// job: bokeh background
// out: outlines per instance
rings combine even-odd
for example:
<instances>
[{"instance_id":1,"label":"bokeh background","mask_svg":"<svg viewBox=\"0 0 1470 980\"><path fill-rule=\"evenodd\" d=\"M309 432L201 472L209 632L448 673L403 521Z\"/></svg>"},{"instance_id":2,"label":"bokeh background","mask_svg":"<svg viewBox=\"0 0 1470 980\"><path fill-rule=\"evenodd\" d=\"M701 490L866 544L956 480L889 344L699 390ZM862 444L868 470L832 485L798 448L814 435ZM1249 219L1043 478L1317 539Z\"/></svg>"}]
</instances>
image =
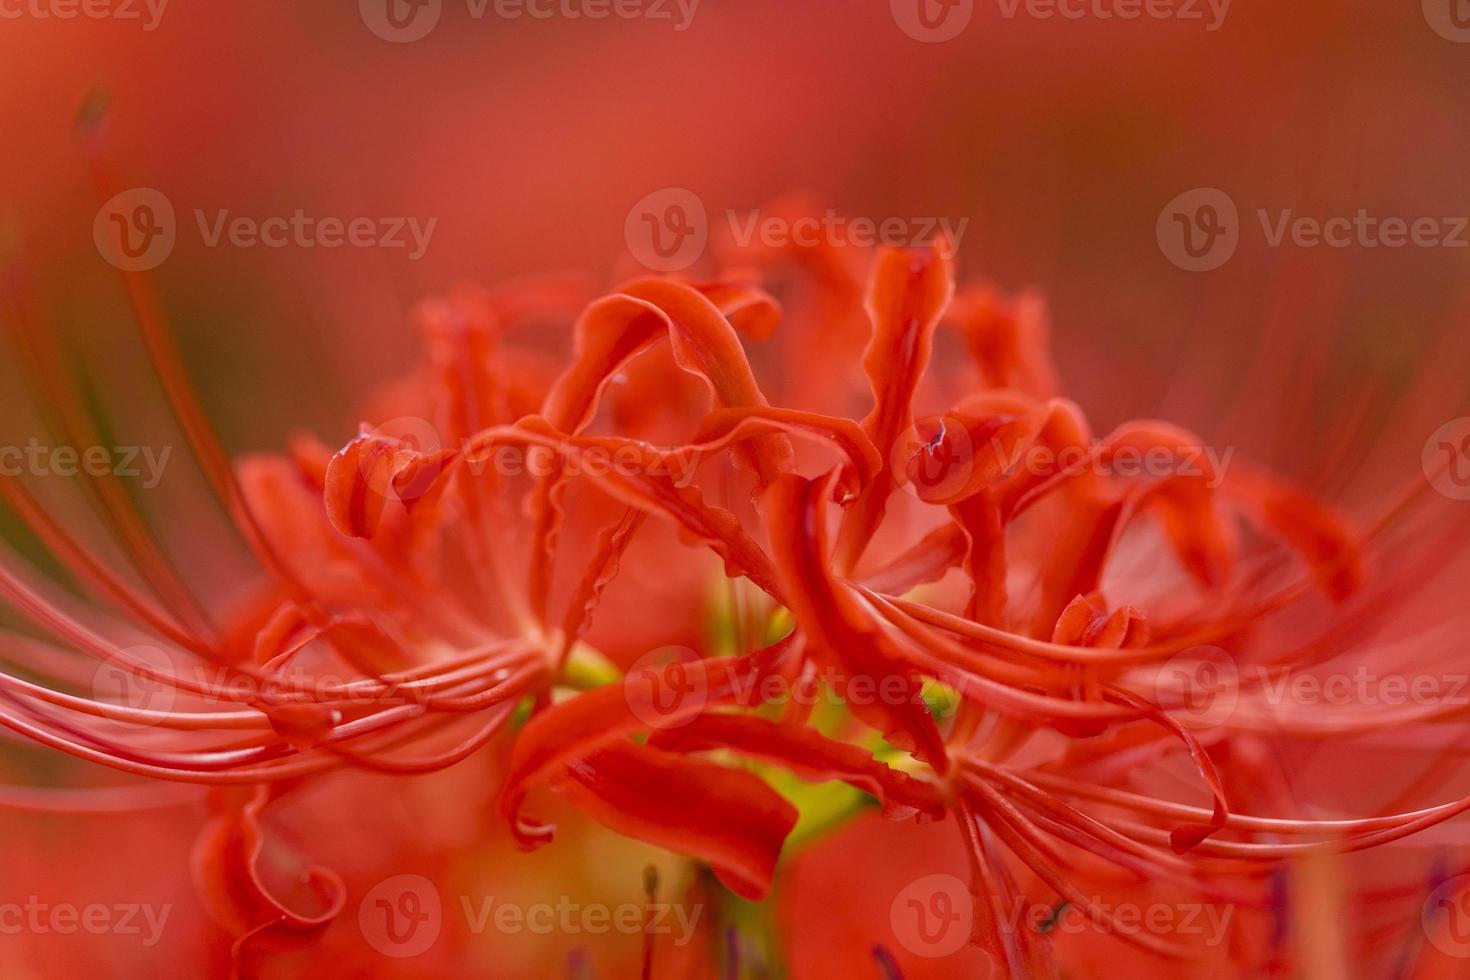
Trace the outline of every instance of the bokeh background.
<instances>
[{"instance_id":1,"label":"bokeh background","mask_svg":"<svg viewBox=\"0 0 1470 980\"><path fill-rule=\"evenodd\" d=\"M1252 215L1258 208L1324 217L1358 211L1409 218L1470 212L1463 176L1470 135L1463 97L1470 79L1470 48L1436 34L1418 0L1274 3L1235 0L1215 31L1207 5L1200 20L1006 17L1000 0L980 0L967 29L948 43L921 43L901 31L886 0L840 3L702 0L687 31L663 21L476 18L464 0L446 0L438 27L417 43L388 44L365 27L357 2L170 3L154 31L133 20L0 19L0 112L8 148L0 162L0 213L8 237L29 256L60 319L96 327L121 314L113 272L97 259L89 231L96 208L72 126L80 105L98 87L109 93L115 156L127 182L161 189L180 211L181 241L159 276L188 355L232 446L262 449L295 422L343 430L342 400L403 362L412 350L406 315L417 298L461 279L492 281L558 268L616 273L628 209L647 193L673 185L695 190L714 214L756 207L798 189L852 215L968 219L962 267L1011 288L1038 285L1054 305L1062 366L1081 401L1104 388L1118 416L1153 410L1184 358L1204 350L1222 378L1258 344L1273 292L1294 266L1310 265L1320 296L1291 310L1292 329L1337 336L1360 359L1410 361L1422 334L1447 318L1469 249L1269 249ZM278 215L300 208L315 216L408 215L439 219L429 252L415 263L403 251L205 248L189 212ZM1247 223L1237 257L1213 274L1186 273L1166 260L1153 236L1158 211L1179 192L1216 186L1233 196ZM1110 368L1153 371L1148 384L1113 389Z\"/></svg>"}]
</instances>

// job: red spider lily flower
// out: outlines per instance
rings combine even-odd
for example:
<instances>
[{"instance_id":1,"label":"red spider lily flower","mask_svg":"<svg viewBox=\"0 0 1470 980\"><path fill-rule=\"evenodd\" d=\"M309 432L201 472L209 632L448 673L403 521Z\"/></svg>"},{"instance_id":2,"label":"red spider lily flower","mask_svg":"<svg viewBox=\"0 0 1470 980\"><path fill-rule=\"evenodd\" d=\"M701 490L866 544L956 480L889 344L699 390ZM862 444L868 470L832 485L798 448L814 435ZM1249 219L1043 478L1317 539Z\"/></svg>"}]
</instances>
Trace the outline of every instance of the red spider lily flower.
<instances>
[{"instance_id":1,"label":"red spider lily flower","mask_svg":"<svg viewBox=\"0 0 1470 980\"><path fill-rule=\"evenodd\" d=\"M1410 582L1464 536L1424 535L1422 478L1364 522L1262 465L1221 464L1190 431L1145 418L1096 435L1082 408L1061 396L1043 305L981 285L957 290L954 248L944 240L925 248L879 250L860 294L846 254L757 254L707 280L642 276L580 305L563 362L514 342L520 324L567 310L568 291L548 283L496 291L461 289L418 310L424 362L371 406L357 435L336 451L302 435L284 456L229 461L199 407L144 274L124 273L142 339L198 465L260 567L247 601L228 610L198 593L116 477L88 477L89 500L125 565L83 539L20 480L0 477L0 494L86 600L46 583L12 554L0 559L0 594L40 635L11 637L18 672L0 674L0 725L36 743L132 777L125 806L174 807L167 782L197 787L208 809L191 856L203 908L230 936L230 960L241 975L270 975L307 950L375 975L373 950L332 945L344 910L368 898L318 857L341 814L325 803L296 803L338 775L420 782L476 762L472 839L503 832L539 860L577 815L713 873L687 890L709 897L719 885L757 909L788 867L807 881L798 843L880 806L883 840L951 833L948 885L875 899L890 915L830 956L876 976L921 976L926 958L983 956L1004 977L1059 976L1091 947L1056 931L1074 915L1146 959L1271 970L1308 954L1279 937L1289 926L1344 942L1275 893L1286 874L1307 895L1335 888L1334 859L1433 829L1470 808L1470 796L1430 806L1365 800L1361 817L1258 814L1245 787L1277 784L1270 740L1340 737L1458 720L1464 709L1447 703L1323 713L1272 709L1272 685L1345 654L1402 608ZM18 294L8 317L23 366L61 434L85 443L92 422L59 354ZM729 622L716 641L690 634L687 656L629 658L627 610L682 623L704 615L694 594L667 587L679 577L721 584ZM1129 913L1162 900L1242 909L1252 920L1208 947ZM714 941L700 962L659 947L649 926L638 939L642 975L715 969ZM761 285L789 263L815 278L787 312ZM98 668L161 693L139 705L86 687ZM731 911L724 943L726 977L760 954ZM807 367L763 384L760 345L805 352ZM318 819L313 833L273 839L271 815L295 804ZM452 975L475 975L470 939L458 934L432 962ZM457 873L450 850L403 839L382 846L438 863L445 880ZM73 806L98 798L9 789L0 804ZM1411 904L1420 881L1354 896L1373 910ZM418 893L410 903L380 899L389 923L428 915ZM861 356L848 350L856 310L865 314ZM835 784L847 795L819 804L808 787ZM99 157L96 179L106 197L114 187ZM793 962L810 964L796 924ZM645 879L650 908L665 877ZM969 358L936 358L945 343Z\"/></svg>"}]
</instances>

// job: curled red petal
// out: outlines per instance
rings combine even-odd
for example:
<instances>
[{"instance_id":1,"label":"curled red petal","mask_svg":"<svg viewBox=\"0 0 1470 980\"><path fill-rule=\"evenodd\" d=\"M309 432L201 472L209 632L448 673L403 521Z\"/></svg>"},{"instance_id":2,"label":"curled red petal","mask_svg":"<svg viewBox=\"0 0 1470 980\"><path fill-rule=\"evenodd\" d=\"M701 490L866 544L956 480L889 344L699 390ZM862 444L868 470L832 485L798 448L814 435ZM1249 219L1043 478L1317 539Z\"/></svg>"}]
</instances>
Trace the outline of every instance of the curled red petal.
<instances>
[{"instance_id":1,"label":"curled red petal","mask_svg":"<svg viewBox=\"0 0 1470 980\"><path fill-rule=\"evenodd\" d=\"M750 438L765 432L780 432L828 440L841 451L846 461L839 496L842 502L855 497L874 482L882 468L882 458L862 428L850 420L801 410L760 406L743 408L719 409L708 413L694 438L702 452L723 445L736 438Z\"/></svg>"},{"instance_id":2,"label":"curled red petal","mask_svg":"<svg viewBox=\"0 0 1470 980\"><path fill-rule=\"evenodd\" d=\"M498 804L522 846L533 847L548 841L554 829L522 816L520 811L530 786L555 776L571 760L591 753L652 724L667 728L685 724L713 706L747 702L758 688L759 679L779 667L792 649L791 637L741 658L713 658L634 671L620 684L590 691L536 714L517 738Z\"/></svg>"},{"instance_id":3,"label":"curled red petal","mask_svg":"<svg viewBox=\"0 0 1470 980\"><path fill-rule=\"evenodd\" d=\"M850 700L854 714L883 733L894 744L913 753L942 773L948 766L945 749L932 716L921 696L922 680L904 660L888 648L888 640L847 587L836 580L830 571L827 548L826 507L831 479L813 482L790 474L775 481L766 493L763 510L788 604L813 653L835 667L839 688L858 680L876 690L901 690L902 696L881 699L883 703L864 697Z\"/></svg>"},{"instance_id":4,"label":"curled red petal","mask_svg":"<svg viewBox=\"0 0 1470 980\"><path fill-rule=\"evenodd\" d=\"M723 883L740 897L757 902L769 893L782 846L799 817L796 809L755 774L624 741L568 765L566 780L557 788L567 799L594 819L617 832L709 863Z\"/></svg>"},{"instance_id":5,"label":"curled red petal","mask_svg":"<svg viewBox=\"0 0 1470 980\"><path fill-rule=\"evenodd\" d=\"M940 818L946 806L936 786L889 767L860 746L827 738L808 726L774 721L757 715L705 714L686 725L655 731L649 743L663 749L682 753L726 749L781 766L808 781L842 780L870 794L883 803L885 814L895 819L921 815L928 821Z\"/></svg>"},{"instance_id":6,"label":"curled red petal","mask_svg":"<svg viewBox=\"0 0 1470 980\"><path fill-rule=\"evenodd\" d=\"M324 501L329 521L341 534L356 538L373 538L376 534L388 507L406 508L435 489L456 454L448 450L434 450L423 452L395 438L377 434L365 425L363 431L333 456L325 472Z\"/></svg>"},{"instance_id":7,"label":"curled red petal","mask_svg":"<svg viewBox=\"0 0 1470 980\"><path fill-rule=\"evenodd\" d=\"M327 468L324 500L329 520L339 532L350 537L369 538L377 531L387 500L392 477L392 450L387 441L364 434L356 437L334 455Z\"/></svg>"},{"instance_id":8,"label":"curled red petal","mask_svg":"<svg viewBox=\"0 0 1470 980\"><path fill-rule=\"evenodd\" d=\"M215 811L193 848L192 863L194 877L209 914L238 939L233 950L238 964L248 964L258 951L290 949L312 944L343 909L346 895L345 884L332 870L317 866L302 866L297 881L315 897L317 907L309 912L293 909L272 893L261 878L260 863L266 837L259 819L270 797L270 789L262 786L245 795L236 793L222 794L215 799Z\"/></svg>"},{"instance_id":9,"label":"curled red petal","mask_svg":"<svg viewBox=\"0 0 1470 980\"><path fill-rule=\"evenodd\" d=\"M1206 824L1188 823L1175 828L1170 832L1170 844L1175 853L1183 853L1192 849L1224 827L1230 815L1228 800L1220 773L1203 745L1192 731L1145 699L1123 688L1109 687L1106 694L1110 699L1141 711L1184 743L1196 768L1213 798L1213 808L1211 818Z\"/></svg>"},{"instance_id":10,"label":"curled red petal","mask_svg":"<svg viewBox=\"0 0 1470 980\"><path fill-rule=\"evenodd\" d=\"M1028 291L1015 297L1006 297L993 287L982 285L969 287L959 293L947 318L958 329L985 383L994 388L1012 388L1037 397L1050 397L1057 390L1057 377L1049 352L1049 318L1044 298Z\"/></svg>"},{"instance_id":11,"label":"curled red petal","mask_svg":"<svg viewBox=\"0 0 1470 980\"><path fill-rule=\"evenodd\" d=\"M923 252L886 248L879 253L871 278L866 305L874 329L862 360L875 402L862 425L884 460L884 475L858 499L844 524L838 545L838 566L848 570L856 565L872 533L882 519L895 478L888 465L892 450L899 437L912 425L913 397L930 358L934 330L950 301L954 290L953 247L948 241L940 241L931 251Z\"/></svg>"},{"instance_id":12,"label":"curled red petal","mask_svg":"<svg viewBox=\"0 0 1470 980\"><path fill-rule=\"evenodd\" d=\"M779 302L763 289L748 283L721 280L714 282L697 284L696 288L714 304L738 332L752 340L759 341L769 339L779 326L782 312Z\"/></svg>"},{"instance_id":13,"label":"curled red petal","mask_svg":"<svg viewBox=\"0 0 1470 980\"><path fill-rule=\"evenodd\" d=\"M616 523L599 534L595 553L571 598L563 622L563 651L568 651L581 637L590 624L591 616L607 586L616 578L621 558L647 515L645 511L630 507Z\"/></svg>"},{"instance_id":14,"label":"curled red petal","mask_svg":"<svg viewBox=\"0 0 1470 980\"><path fill-rule=\"evenodd\" d=\"M779 587L770 561L758 543L745 532L738 517L728 511L707 503L698 487L689 485L688 467L694 455L685 451L683 464L672 454L640 441L611 437L574 437L558 432L540 417L530 417L514 427L501 427L480 433L457 462L455 474L478 465L499 445L540 446L556 452L564 460L579 460L585 454L605 461L610 453L623 462L616 466L580 467L582 476L616 499L650 513L660 514L674 522L685 540L709 545L724 560L727 576L748 578L771 595L779 595Z\"/></svg>"},{"instance_id":15,"label":"curled red petal","mask_svg":"<svg viewBox=\"0 0 1470 980\"><path fill-rule=\"evenodd\" d=\"M661 339L669 338L677 365L708 382L718 405L728 407L767 405L733 327L714 303L692 287L668 280L645 278L624 285L619 293L591 304L576 324L574 360L548 394L542 413L553 429L575 436L594 418L601 393L620 367ZM529 587L532 609L544 618L554 552L561 519L555 491L560 479L554 474L539 479L531 500L533 552ZM743 449L742 459L756 471L762 483L790 466L792 451L784 436L770 434Z\"/></svg>"}]
</instances>

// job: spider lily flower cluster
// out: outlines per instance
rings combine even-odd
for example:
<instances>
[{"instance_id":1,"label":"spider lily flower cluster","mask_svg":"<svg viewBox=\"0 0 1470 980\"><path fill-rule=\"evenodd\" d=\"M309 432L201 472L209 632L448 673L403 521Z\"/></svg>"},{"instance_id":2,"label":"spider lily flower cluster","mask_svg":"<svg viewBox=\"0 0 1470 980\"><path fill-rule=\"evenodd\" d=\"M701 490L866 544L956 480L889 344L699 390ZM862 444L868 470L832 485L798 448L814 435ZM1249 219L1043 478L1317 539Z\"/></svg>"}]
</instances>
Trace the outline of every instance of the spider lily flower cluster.
<instances>
[{"instance_id":1,"label":"spider lily flower cluster","mask_svg":"<svg viewBox=\"0 0 1470 980\"><path fill-rule=\"evenodd\" d=\"M1320 715L1238 712L1200 724L1194 686L1211 651L1256 667L1260 684L1331 657L1340 637L1390 609L1399 581L1376 582L1369 570L1377 542L1421 499L1423 480L1358 528L1306 490L1166 422L1138 419L1099 436L1080 407L1060 394L1041 302L977 285L957 290L954 249L946 243L858 255L830 244L741 252L729 272L705 281L645 276L587 303L561 284L457 292L419 308L423 363L375 402L359 434L339 450L302 435L285 455L228 461L197 404L144 274L123 273L143 339L195 458L261 565L264 599L230 618L196 594L115 472L82 473L90 498L130 569L114 568L18 479L0 473L0 495L94 604L63 594L9 553L0 562L0 596L39 629L9 636L0 681L0 725L42 746L146 780L206 787L210 814L194 850L197 886L244 970L318 939L353 897L331 868L305 868L315 908L289 907L259 872L267 807L292 787L345 768L409 777L457 765L498 744L507 752L496 812L527 850L553 843L548 790L610 829L705 864L733 894L766 897L801 811L766 775L851 783L894 821L951 824L968 854L969 935L1009 978L1059 975L1047 927L1064 903L1101 929L1166 958L1202 955L1187 939L1123 927L1099 895L1140 885L1280 917L1272 886L1283 861L1391 843L1470 810L1470 798L1341 820L1296 819L1246 812L1236 802L1266 765L1240 743L1262 727L1326 735L1449 719L1438 705ZM733 600L727 649L614 666L593 644L597 617L617 589L652 617L680 615L639 592L695 555L712 555ZM11 302L6 322L54 429L76 445L98 436L55 346L25 303ZM575 301L572 355L559 363L510 339ZM1108 574L1121 553L1150 571L1128 602L1113 597ZM1196 783L1188 803L1156 790L1148 775L1183 763ZM102 669L167 697L122 699L87 681ZM897 976L904 951L879 948L873 968ZM670 527L678 536L640 554L638 541ZM1278 952L1242 942L1242 958L1263 963ZM780 303L761 284L797 278Z\"/></svg>"}]
</instances>

